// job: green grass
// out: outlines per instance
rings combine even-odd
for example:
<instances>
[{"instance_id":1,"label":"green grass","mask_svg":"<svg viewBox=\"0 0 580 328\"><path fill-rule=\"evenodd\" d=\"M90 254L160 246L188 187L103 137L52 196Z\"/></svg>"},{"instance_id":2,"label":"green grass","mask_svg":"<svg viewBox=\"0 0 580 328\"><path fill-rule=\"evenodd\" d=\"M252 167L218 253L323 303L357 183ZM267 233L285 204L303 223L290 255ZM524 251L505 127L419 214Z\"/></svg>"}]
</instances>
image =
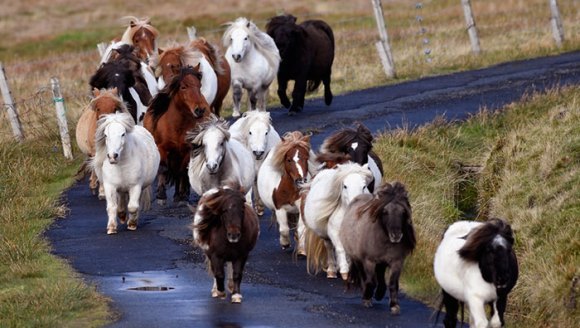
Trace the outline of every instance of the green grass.
<instances>
[{"instance_id":1,"label":"green grass","mask_svg":"<svg viewBox=\"0 0 580 328\"><path fill-rule=\"evenodd\" d=\"M60 142L52 136L44 136L46 138L20 144L8 142L0 144L0 166L4 168L0 173L0 268L0 327L36 326L43 327L80 326L100 326L108 321L108 310L106 300L95 292L94 288L87 284L62 260L50 254L50 246L43 236L43 232L47 229L56 217L66 216L66 208L60 204L60 196L62 191L71 185L75 173L79 165L79 160L66 162L60 152L53 151L53 144Z\"/></svg>"},{"instance_id":2,"label":"green grass","mask_svg":"<svg viewBox=\"0 0 580 328\"><path fill-rule=\"evenodd\" d=\"M439 291L432 273L433 255L444 229L451 223L465 216L475 215L481 220L491 217L503 217L511 223L516 235L516 251L520 264L520 277L508 304L508 323L510 327L572 327L580 320L580 311L574 302L580 287L573 282L580 278L580 175L580 87L563 90L554 90L545 95L534 95L518 104L509 105L499 113L482 112L463 123L457 124L437 122L413 131L398 130L381 136L376 143L376 150L381 157L390 159L386 166L386 180L398 180L405 183L410 191L415 227L419 240L417 249L407 263L403 277L403 288L410 295L436 305ZM466 174L465 166L479 168Z\"/></svg>"}]
</instances>

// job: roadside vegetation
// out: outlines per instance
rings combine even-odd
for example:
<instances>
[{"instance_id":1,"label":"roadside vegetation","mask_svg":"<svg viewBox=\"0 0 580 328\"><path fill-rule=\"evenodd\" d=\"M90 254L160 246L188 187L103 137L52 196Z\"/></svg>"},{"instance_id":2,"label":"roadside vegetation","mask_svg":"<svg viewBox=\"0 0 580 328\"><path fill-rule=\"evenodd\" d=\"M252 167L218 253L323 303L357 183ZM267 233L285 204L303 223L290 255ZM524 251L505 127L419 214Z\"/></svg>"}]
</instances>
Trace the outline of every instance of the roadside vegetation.
<instances>
[{"instance_id":1,"label":"roadside vegetation","mask_svg":"<svg viewBox=\"0 0 580 328\"><path fill-rule=\"evenodd\" d=\"M65 261L50 255L50 246L42 234L53 221L66 214L66 205L61 202L60 193L74 182L73 176L83 159L74 149L76 159L70 162L63 160L49 87L50 77L59 77L66 102L70 133L74 131L76 122L89 97L88 80L96 69L98 58L95 44L120 36L124 30L120 18L126 15L149 16L161 32L160 47L172 41L186 41L186 26L196 25L198 35L218 44L224 29L221 24L245 15L263 28L268 18L282 11L294 14L299 19L325 19L335 30L336 48L332 87L335 94L427 76L484 67L502 62L555 54L580 49L580 11L575 0L559 0L566 36L563 48L556 48L551 35L548 4L545 0L504 0L472 1L483 52L478 56L472 56L461 7L458 0L422 1L422 8L416 8L416 3L403 0L382 1L398 78L390 80L385 77L373 44L378 39L370 1L331 0L322 2L261 0L255 1L224 0L206 3L169 0L154 5L135 0L122 1L125 9L119 10L118 1L61 1L8 2L0 13L0 60L4 65L26 138L22 144L14 143L5 110L0 112L0 201L0 326L99 326L110 320L111 314L105 299L79 278ZM565 171L577 172L578 158L571 155L568 162L561 159L559 171L549 165L561 149L553 145L550 153L538 154L509 165L515 157L504 153L523 142L517 133L524 125L540 134L541 122L550 122L552 128L578 118L578 89L564 92L555 91L547 97L545 107L539 99L510 107L505 112L529 111L534 114L524 119L524 115L499 117L488 113L463 125L450 125L440 122L416 131L395 131L383 137L377 146L383 156L396 164L387 167L389 179L399 179L410 186L420 243L405 272L405 289L409 294L431 302L437 293L431 270L432 253L445 226L465 213L476 215L475 209L484 208L491 214L505 217L515 226L522 270L535 269L537 263L526 263L529 257L546 269L558 263L563 271L527 271L537 276L522 276L508 307L519 322L555 322L538 318L562 318L567 323L579 314L562 307L562 299L570 289L570 277L578 277L578 229L555 232L540 224L546 217L562 226L576 227L568 218L578 218L578 204L568 205L567 190L579 184L573 179L559 188L555 180L550 190L541 185ZM520 180L551 196L538 194L520 204L510 192L526 198L528 189L514 190L514 183ZM559 107L568 108L561 121L553 116L541 116L543 111L555 113ZM538 179L528 164L539 157L544 159L537 172L543 179ZM278 102L275 82L270 88L269 104L274 107ZM231 114L231 98L228 94L223 113ZM533 225L519 216L527 213L538 221ZM404 172L415 172L427 181L414 180ZM463 167L470 165L482 168L478 175ZM579 153L578 138L574 144L569 154ZM548 137L537 138L544 144ZM493 141L501 135L504 141Z\"/></svg>"},{"instance_id":2,"label":"roadside vegetation","mask_svg":"<svg viewBox=\"0 0 580 328\"><path fill-rule=\"evenodd\" d=\"M402 278L404 292L438 307L440 291L433 275L433 256L444 231L450 223L463 218L482 220L492 217L504 218L512 225L516 239L515 248L521 272L518 283L509 296L507 318L510 327L574 327L580 318L580 310L576 303L580 287L577 282L580 277L580 227L577 222L580 215L580 86L562 90L552 90L546 95L533 95L519 103L510 105L495 114L484 110L462 123L436 122L413 131L395 130L381 136L374 147L381 158L388 158L384 165L386 181L401 180L409 189L418 244L416 251L407 263Z\"/></svg>"}]
</instances>

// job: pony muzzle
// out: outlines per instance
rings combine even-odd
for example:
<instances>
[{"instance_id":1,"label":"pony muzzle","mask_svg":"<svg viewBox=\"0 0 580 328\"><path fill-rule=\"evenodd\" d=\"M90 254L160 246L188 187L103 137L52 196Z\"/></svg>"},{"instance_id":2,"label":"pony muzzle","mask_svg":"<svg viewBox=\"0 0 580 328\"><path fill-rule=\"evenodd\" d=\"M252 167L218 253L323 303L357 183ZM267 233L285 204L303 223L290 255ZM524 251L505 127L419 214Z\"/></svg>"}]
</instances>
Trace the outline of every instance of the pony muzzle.
<instances>
[{"instance_id":1,"label":"pony muzzle","mask_svg":"<svg viewBox=\"0 0 580 328\"><path fill-rule=\"evenodd\" d=\"M216 174L218 171L219 167L218 163L206 163L206 167L210 174Z\"/></svg>"},{"instance_id":2,"label":"pony muzzle","mask_svg":"<svg viewBox=\"0 0 580 328\"><path fill-rule=\"evenodd\" d=\"M232 56L233 60L237 63L241 62L242 58L243 57L239 54L232 54Z\"/></svg>"},{"instance_id":3,"label":"pony muzzle","mask_svg":"<svg viewBox=\"0 0 580 328\"><path fill-rule=\"evenodd\" d=\"M227 238L230 243L236 243L240 240L241 234L239 231L234 231L236 232L227 232Z\"/></svg>"},{"instance_id":4,"label":"pony muzzle","mask_svg":"<svg viewBox=\"0 0 580 328\"><path fill-rule=\"evenodd\" d=\"M398 243L402 240L403 234L401 233L390 233L389 231L389 239L391 243Z\"/></svg>"},{"instance_id":5,"label":"pony muzzle","mask_svg":"<svg viewBox=\"0 0 580 328\"><path fill-rule=\"evenodd\" d=\"M265 151L253 151L254 157L255 155L256 160L261 160L263 158L264 152Z\"/></svg>"},{"instance_id":6,"label":"pony muzzle","mask_svg":"<svg viewBox=\"0 0 580 328\"><path fill-rule=\"evenodd\" d=\"M110 164L117 164L119 155L118 153L113 153L111 154L107 154L107 158L108 158Z\"/></svg>"},{"instance_id":7,"label":"pony muzzle","mask_svg":"<svg viewBox=\"0 0 580 328\"><path fill-rule=\"evenodd\" d=\"M204 114L206 109L204 108L196 107L193 111L192 109L192 113L195 118L199 118L203 117Z\"/></svg>"}]
</instances>

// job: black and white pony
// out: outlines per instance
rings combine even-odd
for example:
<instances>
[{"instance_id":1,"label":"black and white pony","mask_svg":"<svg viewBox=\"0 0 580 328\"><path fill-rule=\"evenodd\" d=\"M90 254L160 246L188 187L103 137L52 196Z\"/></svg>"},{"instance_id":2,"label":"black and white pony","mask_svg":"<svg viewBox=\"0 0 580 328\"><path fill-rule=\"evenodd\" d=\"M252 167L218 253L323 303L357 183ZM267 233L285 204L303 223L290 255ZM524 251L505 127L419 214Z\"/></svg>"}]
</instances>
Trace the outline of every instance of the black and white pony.
<instances>
[{"instance_id":1,"label":"black and white pony","mask_svg":"<svg viewBox=\"0 0 580 328\"><path fill-rule=\"evenodd\" d=\"M434 260L434 269L435 277L443 291L443 304L447 313L444 320L445 328L456 327L459 304L467 303L470 314L470 327L481 328L490 326L494 328L503 326L508 294L515 285L518 277L518 263L513 247L514 239L511 227L504 220L494 218L487 222L459 221L452 224L445 233L443 239L436 252ZM485 310L485 304L491 305L491 318L488 323Z\"/></svg>"}]
</instances>

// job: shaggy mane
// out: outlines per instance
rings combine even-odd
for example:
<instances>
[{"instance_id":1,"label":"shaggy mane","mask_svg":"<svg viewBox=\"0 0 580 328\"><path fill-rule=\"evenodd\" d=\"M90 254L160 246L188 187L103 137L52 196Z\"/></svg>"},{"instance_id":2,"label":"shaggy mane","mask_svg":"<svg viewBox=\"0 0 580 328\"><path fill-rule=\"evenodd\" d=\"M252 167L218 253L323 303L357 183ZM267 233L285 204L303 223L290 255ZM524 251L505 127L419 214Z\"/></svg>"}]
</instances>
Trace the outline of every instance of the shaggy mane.
<instances>
[{"instance_id":1,"label":"shaggy mane","mask_svg":"<svg viewBox=\"0 0 580 328\"><path fill-rule=\"evenodd\" d=\"M494 238L498 235L502 237L512 246L514 242L513 232L510 225L503 220L496 218L490 219L482 225L476 228L467 235L466 241L462 248L457 252L464 260L477 262L485 251L487 245L492 242Z\"/></svg>"},{"instance_id":2,"label":"shaggy mane","mask_svg":"<svg viewBox=\"0 0 580 328\"><path fill-rule=\"evenodd\" d=\"M205 38L198 38L191 41L190 46L194 49L198 49L202 52L207 54L207 59L210 63L217 75L221 75L225 74L224 64L224 60L218 48L217 48L212 44L208 42Z\"/></svg>"},{"instance_id":3,"label":"shaggy mane","mask_svg":"<svg viewBox=\"0 0 580 328\"><path fill-rule=\"evenodd\" d=\"M115 112L117 113L103 115L97 122L97 127L95 135L95 155L92 162L94 167L100 167L106 158L106 138L105 131L108 126L113 123L121 123L128 133L130 133L134 130L135 122L130 113L126 112Z\"/></svg>"},{"instance_id":4,"label":"shaggy mane","mask_svg":"<svg viewBox=\"0 0 580 328\"><path fill-rule=\"evenodd\" d=\"M260 53L265 56L271 67L278 69L281 58L277 46L271 37L267 34L259 30L259 28L251 21L243 17L239 17L233 22L225 23L228 27L222 38L223 47L227 49L231 44L231 37L233 30L240 28L244 30L249 36L249 38L252 43Z\"/></svg>"},{"instance_id":5,"label":"shaggy mane","mask_svg":"<svg viewBox=\"0 0 580 328\"><path fill-rule=\"evenodd\" d=\"M236 188L226 186L217 189L213 189L205 193L198 203L197 209L200 211L201 221L193 226L198 232L199 240L206 244L209 240L209 236L213 228L222 225L222 218L221 218L223 211L222 209L233 202L245 202L245 196Z\"/></svg>"},{"instance_id":6,"label":"shaggy mane","mask_svg":"<svg viewBox=\"0 0 580 328\"><path fill-rule=\"evenodd\" d=\"M218 129L223 135L224 140L226 141L230 140L229 123L222 118L211 114L209 118L196 126L193 130L187 132L186 137L187 142L191 143L192 147L190 163L195 172L201 172L202 167L205 165L206 157L204 152L203 141L206 134L210 129Z\"/></svg>"},{"instance_id":7,"label":"shaggy mane","mask_svg":"<svg viewBox=\"0 0 580 328\"><path fill-rule=\"evenodd\" d=\"M301 148L310 154L311 146L309 141L309 137L305 139L305 135L299 131L294 131L285 133L281 141L273 150L274 151L272 159L273 165L276 168L281 172L285 171L284 170L284 163L285 155L291 150L297 148Z\"/></svg>"},{"instance_id":8,"label":"shaggy mane","mask_svg":"<svg viewBox=\"0 0 580 328\"><path fill-rule=\"evenodd\" d=\"M122 42L133 45L133 41L132 40L135 34L139 29L144 28L151 32L156 39L159 35L159 31L156 28L152 26L148 17L141 18L141 19L134 16L126 16L121 19L128 22L127 23L128 26L121 38Z\"/></svg>"},{"instance_id":9,"label":"shaggy mane","mask_svg":"<svg viewBox=\"0 0 580 328\"><path fill-rule=\"evenodd\" d=\"M372 145L373 137L371 132L366 126L359 122L355 122L356 129L350 128L345 128L334 133L330 136L326 138L320 148L320 151L323 153L331 152L332 153L344 153L348 147L355 139L360 138L362 142L364 142L372 150Z\"/></svg>"}]
</instances>

